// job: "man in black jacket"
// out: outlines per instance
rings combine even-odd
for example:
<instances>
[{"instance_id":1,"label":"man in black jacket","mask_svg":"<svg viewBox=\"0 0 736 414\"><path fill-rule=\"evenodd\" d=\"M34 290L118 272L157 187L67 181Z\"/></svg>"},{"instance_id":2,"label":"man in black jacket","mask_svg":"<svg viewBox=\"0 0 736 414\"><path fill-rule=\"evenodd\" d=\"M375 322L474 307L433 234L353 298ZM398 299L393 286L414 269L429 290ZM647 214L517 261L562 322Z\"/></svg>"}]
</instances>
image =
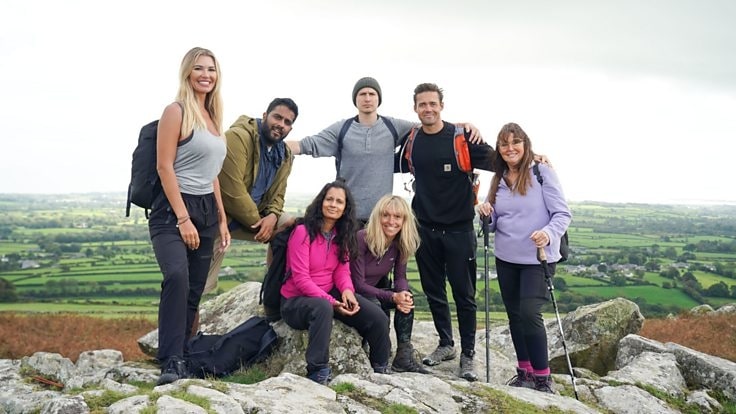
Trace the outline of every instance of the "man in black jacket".
<instances>
[{"instance_id":1,"label":"man in black jacket","mask_svg":"<svg viewBox=\"0 0 736 414\"><path fill-rule=\"evenodd\" d=\"M475 196L473 189L472 174L463 171L453 149L456 137L461 138L462 131L440 119L443 106L443 92L436 84L424 83L417 86L414 91L414 109L422 123L415 135L409 157L415 180L415 195L412 203L419 225L421 244L416 256L422 286L427 298L440 341L436 350L422 360L424 364L432 366L456 357L452 332L451 314L447 298L445 283L449 281L456 304L461 344L460 377L470 381L477 380L473 362L475 343L476 321L476 252L477 242L473 228ZM491 171L491 160L494 150L487 144L475 144L467 143L472 167ZM408 160L402 159L403 164L408 168Z\"/></svg>"}]
</instances>

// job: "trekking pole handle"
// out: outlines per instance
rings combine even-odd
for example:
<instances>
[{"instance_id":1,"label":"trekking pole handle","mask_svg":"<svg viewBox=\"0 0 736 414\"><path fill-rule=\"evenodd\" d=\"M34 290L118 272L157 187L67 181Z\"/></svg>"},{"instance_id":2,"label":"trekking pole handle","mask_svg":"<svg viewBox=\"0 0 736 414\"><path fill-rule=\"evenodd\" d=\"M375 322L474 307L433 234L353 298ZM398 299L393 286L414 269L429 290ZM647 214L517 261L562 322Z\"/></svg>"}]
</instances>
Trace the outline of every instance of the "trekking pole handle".
<instances>
[{"instance_id":1,"label":"trekking pole handle","mask_svg":"<svg viewBox=\"0 0 736 414\"><path fill-rule=\"evenodd\" d=\"M538 247L537 250L537 258L540 263L543 263L547 261L546 252L545 252L543 247Z\"/></svg>"},{"instance_id":2,"label":"trekking pole handle","mask_svg":"<svg viewBox=\"0 0 736 414\"><path fill-rule=\"evenodd\" d=\"M489 231L490 219L490 215L488 216L481 216L481 220L482 228L484 239L484 246L488 246L489 240Z\"/></svg>"}]
</instances>

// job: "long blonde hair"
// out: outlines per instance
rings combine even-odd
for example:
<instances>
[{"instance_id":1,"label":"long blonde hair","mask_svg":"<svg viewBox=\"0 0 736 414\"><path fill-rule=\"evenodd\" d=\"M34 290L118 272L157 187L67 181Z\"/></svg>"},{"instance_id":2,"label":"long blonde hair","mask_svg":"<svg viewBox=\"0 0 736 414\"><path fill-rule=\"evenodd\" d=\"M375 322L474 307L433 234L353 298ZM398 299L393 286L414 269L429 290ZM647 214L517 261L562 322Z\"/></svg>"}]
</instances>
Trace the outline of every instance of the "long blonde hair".
<instances>
[{"instance_id":1,"label":"long blonde hair","mask_svg":"<svg viewBox=\"0 0 736 414\"><path fill-rule=\"evenodd\" d=\"M397 242L401 262L406 263L410 257L417 251L420 243L415 216L408 204L403 198L393 195L386 195L381 198L371 212L366 228L366 234L365 238L367 246L371 253L376 257L382 257L386 252L391 244L385 236L381 226L381 217L385 212L396 213L403 218L402 228L395 238Z\"/></svg>"},{"instance_id":2,"label":"long blonde hair","mask_svg":"<svg viewBox=\"0 0 736 414\"><path fill-rule=\"evenodd\" d=\"M217 78L213 90L206 95L205 102L205 107L209 114L220 136L222 133L223 104L220 91L221 77L220 66L214 54L210 50L199 47L194 47L186 53L181 63L179 72L180 78L180 83L178 92L175 99L184 106L181 133L182 136L188 136L194 128L201 129L207 129L207 124L204 118L200 112L197 100L189 78L196 61L200 56L207 56L212 58L215 64L216 74Z\"/></svg>"}]
</instances>

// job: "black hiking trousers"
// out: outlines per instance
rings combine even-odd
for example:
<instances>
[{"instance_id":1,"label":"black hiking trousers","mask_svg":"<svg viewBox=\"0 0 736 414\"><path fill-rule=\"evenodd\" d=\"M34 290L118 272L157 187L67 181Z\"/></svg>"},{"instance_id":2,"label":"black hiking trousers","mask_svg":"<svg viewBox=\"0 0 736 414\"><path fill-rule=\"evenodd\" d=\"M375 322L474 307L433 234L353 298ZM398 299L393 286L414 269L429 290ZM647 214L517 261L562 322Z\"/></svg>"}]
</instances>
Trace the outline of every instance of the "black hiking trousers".
<instances>
[{"instance_id":1,"label":"black hiking trousers","mask_svg":"<svg viewBox=\"0 0 736 414\"><path fill-rule=\"evenodd\" d=\"M195 250L188 249L183 240L177 227L177 218L163 192L154 200L149 222L149 231L154 252L163 276L159 305L158 322L159 345L157 357L162 365L171 357L183 357L184 351L205 285L212 255L214 241L218 231L218 213L214 194L198 195L181 194L188 213L199 234L200 242L199 248Z\"/></svg>"},{"instance_id":2,"label":"black hiking trousers","mask_svg":"<svg viewBox=\"0 0 736 414\"><path fill-rule=\"evenodd\" d=\"M379 306L358 294L354 294L360 306L360 310L353 316L344 316L335 312L331 303L323 298L301 296L293 297L288 299L282 298L281 310L282 318L291 328L299 330L308 330L309 341L306 352L307 372L311 373L329 367L329 351L332 327L334 318L357 330L370 346L369 359L373 367L387 367L390 354L391 343L388 334L388 318ZM338 291L334 290L329 293L336 298L340 297Z\"/></svg>"},{"instance_id":3,"label":"black hiking trousers","mask_svg":"<svg viewBox=\"0 0 736 414\"><path fill-rule=\"evenodd\" d=\"M439 346L454 346L450 308L447 297L446 284L448 280L456 306L462 352L467 356L474 356L477 306L475 299L476 289L476 253L477 241L474 230L443 230L434 228L430 225L421 224L419 230L421 243L415 257L420 275L421 284L428 301L434 324L440 339Z\"/></svg>"}]
</instances>

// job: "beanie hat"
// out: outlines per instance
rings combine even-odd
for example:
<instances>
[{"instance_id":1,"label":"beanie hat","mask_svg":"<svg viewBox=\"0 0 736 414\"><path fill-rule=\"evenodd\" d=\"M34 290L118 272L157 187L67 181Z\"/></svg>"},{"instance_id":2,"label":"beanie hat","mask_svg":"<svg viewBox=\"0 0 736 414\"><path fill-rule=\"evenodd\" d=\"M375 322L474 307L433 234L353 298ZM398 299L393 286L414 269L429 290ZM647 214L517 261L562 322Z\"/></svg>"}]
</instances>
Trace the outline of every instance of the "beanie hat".
<instances>
[{"instance_id":1,"label":"beanie hat","mask_svg":"<svg viewBox=\"0 0 736 414\"><path fill-rule=\"evenodd\" d=\"M358 80L355 85L352 94L352 98L353 104L357 106L356 103L356 98L359 91L364 88L368 87L373 89L377 92L378 98L378 106L380 106L382 101L382 93L381 88L378 82L374 78L370 77L365 77Z\"/></svg>"}]
</instances>

